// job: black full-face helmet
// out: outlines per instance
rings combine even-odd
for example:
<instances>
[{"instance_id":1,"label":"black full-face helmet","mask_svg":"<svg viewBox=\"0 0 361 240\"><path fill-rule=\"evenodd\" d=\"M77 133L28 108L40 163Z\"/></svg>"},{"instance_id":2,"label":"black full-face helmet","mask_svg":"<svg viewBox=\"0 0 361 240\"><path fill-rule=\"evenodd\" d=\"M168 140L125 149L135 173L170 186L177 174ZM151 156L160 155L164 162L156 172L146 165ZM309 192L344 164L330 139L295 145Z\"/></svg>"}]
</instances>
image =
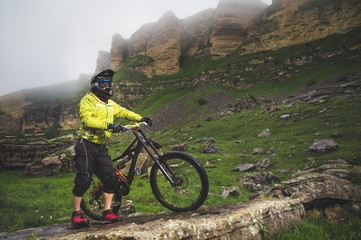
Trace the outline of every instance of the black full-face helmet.
<instances>
[{"instance_id":1,"label":"black full-face helmet","mask_svg":"<svg viewBox=\"0 0 361 240\"><path fill-rule=\"evenodd\" d=\"M90 90L95 94L100 97L107 99L109 99L112 95L113 97L113 83L112 78L114 74L114 71L110 70L105 70L101 72L96 74L91 78L90 85Z\"/></svg>"}]
</instances>

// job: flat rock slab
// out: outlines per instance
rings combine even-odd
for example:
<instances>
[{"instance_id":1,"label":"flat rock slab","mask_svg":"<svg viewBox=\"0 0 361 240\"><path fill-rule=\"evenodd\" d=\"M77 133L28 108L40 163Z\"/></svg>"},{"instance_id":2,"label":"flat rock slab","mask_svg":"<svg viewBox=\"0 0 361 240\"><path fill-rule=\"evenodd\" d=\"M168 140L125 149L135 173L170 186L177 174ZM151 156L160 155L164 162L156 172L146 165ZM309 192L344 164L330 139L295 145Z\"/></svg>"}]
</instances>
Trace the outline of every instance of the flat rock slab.
<instances>
[{"instance_id":1,"label":"flat rock slab","mask_svg":"<svg viewBox=\"0 0 361 240\"><path fill-rule=\"evenodd\" d=\"M143 214L137 214L127 217L121 222L107 225L103 225L98 222L91 221L89 228L77 229L72 228L69 223L59 224L23 230L11 233L0 233L0 239L27 239L32 233L36 233L37 239L41 238L50 239L103 239L148 239L207 239L211 238L218 239L262 239L260 231L260 222L267 224L273 230L289 227L296 223L300 223L305 217L305 210L302 204L296 199L283 198L285 199L261 200L254 200L243 203L236 203L224 205L208 206L203 206L197 210L192 212L180 213L167 212Z\"/></svg>"}]
</instances>

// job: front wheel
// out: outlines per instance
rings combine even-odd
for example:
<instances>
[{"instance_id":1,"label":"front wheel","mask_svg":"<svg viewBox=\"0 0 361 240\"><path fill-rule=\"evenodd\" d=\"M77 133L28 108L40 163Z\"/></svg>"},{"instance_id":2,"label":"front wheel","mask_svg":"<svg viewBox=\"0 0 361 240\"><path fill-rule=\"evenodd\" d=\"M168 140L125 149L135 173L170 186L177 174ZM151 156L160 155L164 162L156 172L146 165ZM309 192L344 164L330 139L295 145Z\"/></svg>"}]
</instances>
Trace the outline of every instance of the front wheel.
<instances>
[{"instance_id":1,"label":"front wheel","mask_svg":"<svg viewBox=\"0 0 361 240\"><path fill-rule=\"evenodd\" d=\"M191 155L181 152L170 152L160 156L159 162L167 173L172 179L175 184L172 186L167 180L163 173L159 169L158 165L154 164L151 170L150 179L152 192L160 203L165 207L173 211L178 212L192 211L200 207L207 198L209 186L207 174L201 164Z\"/></svg>"}]
</instances>

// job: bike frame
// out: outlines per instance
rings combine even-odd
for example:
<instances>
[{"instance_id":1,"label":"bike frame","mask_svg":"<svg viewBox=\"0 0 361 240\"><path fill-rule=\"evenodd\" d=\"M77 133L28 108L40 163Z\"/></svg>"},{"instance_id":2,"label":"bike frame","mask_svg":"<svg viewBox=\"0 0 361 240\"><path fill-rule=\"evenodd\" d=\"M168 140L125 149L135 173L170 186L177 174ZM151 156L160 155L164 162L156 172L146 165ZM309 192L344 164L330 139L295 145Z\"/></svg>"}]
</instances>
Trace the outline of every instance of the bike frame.
<instances>
[{"instance_id":1,"label":"bike frame","mask_svg":"<svg viewBox=\"0 0 361 240\"><path fill-rule=\"evenodd\" d=\"M128 184L130 185L134 179L136 163L142 146L150 156L159 169L163 174L166 178L169 183L173 186L177 186L179 185L178 181L174 181L174 173L168 165L164 164L162 165L159 160L161 155L154 146L152 142L148 139L142 129L138 127L132 130L135 137L126 150L120 155L111 160L114 162L120 159L125 158L116 165L120 168L124 167L127 162L132 161L129 170L127 180ZM155 154L153 154L151 150L153 150ZM170 177L168 171L171 175ZM148 146L150 146L150 150Z\"/></svg>"}]
</instances>

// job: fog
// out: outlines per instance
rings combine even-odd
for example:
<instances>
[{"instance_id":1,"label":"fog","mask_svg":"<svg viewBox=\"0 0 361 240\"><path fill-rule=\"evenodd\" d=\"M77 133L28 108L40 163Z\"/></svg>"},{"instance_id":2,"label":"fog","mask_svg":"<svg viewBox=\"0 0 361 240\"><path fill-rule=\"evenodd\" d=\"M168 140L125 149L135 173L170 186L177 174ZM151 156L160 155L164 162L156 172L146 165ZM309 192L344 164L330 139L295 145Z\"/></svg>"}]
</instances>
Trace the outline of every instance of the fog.
<instances>
[{"instance_id":1,"label":"fog","mask_svg":"<svg viewBox=\"0 0 361 240\"><path fill-rule=\"evenodd\" d=\"M1 84L0 91L0 96L14 91L48 85L78 78L81 73L94 73L95 65L99 50L110 51L111 40L113 35L117 33L121 34L124 38L128 38L145 23L156 22L167 10L172 10L178 18L182 19L208 8L215 8L219 0L135 0L129 1L115 0L0 0L0 29L1 33L0 44L0 80ZM261 0L270 5L272 0Z\"/></svg>"}]
</instances>

